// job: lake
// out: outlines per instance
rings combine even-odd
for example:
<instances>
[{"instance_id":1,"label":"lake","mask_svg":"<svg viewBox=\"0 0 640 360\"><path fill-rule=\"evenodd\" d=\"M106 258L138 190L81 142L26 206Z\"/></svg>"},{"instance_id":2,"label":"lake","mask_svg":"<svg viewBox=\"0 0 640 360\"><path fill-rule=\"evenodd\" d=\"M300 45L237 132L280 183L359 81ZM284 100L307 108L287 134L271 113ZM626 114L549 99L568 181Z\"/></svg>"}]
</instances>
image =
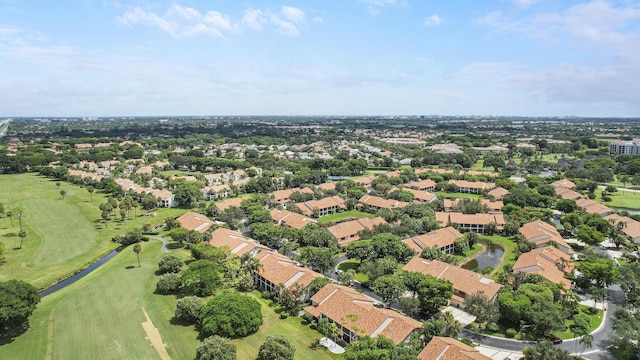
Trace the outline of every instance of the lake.
<instances>
[{"instance_id":1,"label":"lake","mask_svg":"<svg viewBox=\"0 0 640 360\"><path fill-rule=\"evenodd\" d=\"M502 257L504 253L504 249L499 245L495 244L491 244L486 247L485 245L486 249L478 255L478 256L462 265L462 268L469 270L476 271L482 271L488 268L496 268L500 263Z\"/></svg>"}]
</instances>

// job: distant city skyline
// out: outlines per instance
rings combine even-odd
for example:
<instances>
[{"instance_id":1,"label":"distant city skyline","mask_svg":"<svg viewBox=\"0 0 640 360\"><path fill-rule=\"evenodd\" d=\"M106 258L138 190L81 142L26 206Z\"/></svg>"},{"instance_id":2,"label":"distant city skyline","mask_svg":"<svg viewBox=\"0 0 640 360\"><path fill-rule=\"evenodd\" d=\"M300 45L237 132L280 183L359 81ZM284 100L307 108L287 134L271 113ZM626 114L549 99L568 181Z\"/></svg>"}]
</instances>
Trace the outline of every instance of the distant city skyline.
<instances>
[{"instance_id":1,"label":"distant city skyline","mask_svg":"<svg viewBox=\"0 0 640 360\"><path fill-rule=\"evenodd\" d=\"M452 1L399 0L269 1L138 0L122 2L107 0L16 1L0 0L0 117L37 117L195 115L456 115L619 117L640 117L640 1L557 1L548 0Z\"/></svg>"}]
</instances>

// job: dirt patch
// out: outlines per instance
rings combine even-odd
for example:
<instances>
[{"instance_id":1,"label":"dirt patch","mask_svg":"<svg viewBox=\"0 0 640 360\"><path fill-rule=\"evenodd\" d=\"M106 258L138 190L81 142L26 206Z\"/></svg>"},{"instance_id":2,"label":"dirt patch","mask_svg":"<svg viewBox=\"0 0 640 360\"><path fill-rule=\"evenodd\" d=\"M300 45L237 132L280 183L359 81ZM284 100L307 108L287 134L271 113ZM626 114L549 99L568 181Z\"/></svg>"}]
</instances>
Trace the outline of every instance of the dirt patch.
<instances>
[{"instance_id":1,"label":"dirt patch","mask_svg":"<svg viewBox=\"0 0 640 360\"><path fill-rule=\"evenodd\" d=\"M150 341L151 344L157 352L162 360L171 360L166 350L166 345L162 341L160 334L157 328L154 326L145 309L141 308L147 320L141 324L147 335L146 339Z\"/></svg>"}]
</instances>

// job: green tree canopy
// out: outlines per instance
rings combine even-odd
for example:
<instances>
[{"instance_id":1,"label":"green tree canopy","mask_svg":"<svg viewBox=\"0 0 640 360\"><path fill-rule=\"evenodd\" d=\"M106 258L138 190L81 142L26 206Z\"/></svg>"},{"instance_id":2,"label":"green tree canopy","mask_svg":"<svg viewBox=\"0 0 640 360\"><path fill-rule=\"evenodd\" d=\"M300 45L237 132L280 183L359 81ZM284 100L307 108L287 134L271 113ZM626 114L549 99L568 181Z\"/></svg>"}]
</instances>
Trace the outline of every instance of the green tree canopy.
<instances>
[{"instance_id":1,"label":"green tree canopy","mask_svg":"<svg viewBox=\"0 0 640 360\"><path fill-rule=\"evenodd\" d=\"M236 346L232 341L226 338L215 335L203 340L196 349L196 360L236 360Z\"/></svg>"},{"instance_id":2,"label":"green tree canopy","mask_svg":"<svg viewBox=\"0 0 640 360\"><path fill-rule=\"evenodd\" d=\"M260 347L258 355L258 360L294 360L295 348L285 336L278 334L267 336L264 342Z\"/></svg>"},{"instance_id":3,"label":"green tree canopy","mask_svg":"<svg viewBox=\"0 0 640 360\"><path fill-rule=\"evenodd\" d=\"M29 317L35 309L41 298L37 289L29 283L19 280L9 280L0 283L0 331L5 332L23 326L27 321Z\"/></svg>"},{"instance_id":4,"label":"green tree canopy","mask_svg":"<svg viewBox=\"0 0 640 360\"><path fill-rule=\"evenodd\" d=\"M243 337L256 332L262 324L263 318L260 304L253 298L234 292L227 291L220 294L215 297L206 304L202 310L202 316L201 335L206 336L217 335L230 338Z\"/></svg>"}]
</instances>

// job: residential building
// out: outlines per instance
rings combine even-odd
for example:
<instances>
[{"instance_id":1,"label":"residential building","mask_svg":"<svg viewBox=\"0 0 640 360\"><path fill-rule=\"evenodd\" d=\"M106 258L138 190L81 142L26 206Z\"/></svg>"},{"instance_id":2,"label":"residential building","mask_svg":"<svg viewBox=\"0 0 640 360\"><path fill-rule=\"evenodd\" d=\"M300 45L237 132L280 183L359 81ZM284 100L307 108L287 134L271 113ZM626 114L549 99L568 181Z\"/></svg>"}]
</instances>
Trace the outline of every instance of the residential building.
<instances>
[{"instance_id":1,"label":"residential building","mask_svg":"<svg viewBox=\"0 0 640 360\"><path fill-rule=\"evenodd\" d=\"M190 231L193 230L199 233L203 233L207 231L215 222L211 220L207 216L203 215L193 212L187 212L176 219L182 227Z\"/></svg>"},{"instance_id":2,"label":"residential building","mask_svg":"<svg viewBox=\"0 0 640 360\"><path fill-rule=\"evenodd\" d=\"M564 277L565 273L573 273L574 265L570 262L571 256L564 252L552 246L544 246L546 247L537 248L525 253L521 254L516 262L513 266L513 271L523 273L540 275L553 283L564 285L565 290L571 289L571 280Z\"/></svg>"},{"instance_id":3,"label":"residential building","mask_svg":"<svg viewBox=\"0 0 640 360\"><path fill-rule=\"evenodd\" d=\"M207 186L201 189L201 191L206 201L207 200L211 200L221 198L225 198L229 196L230 188L226 185L210 185L212 186Z\"/></svg>"},{"instance_id":4,"label":"residential building","mask_svg":"<svg viewBox=\"0 0 640 360\"><path fill-rule=\"evenodd\" d=\"M405 188L402 190L410 192L414 195L413 203L430 203L436 200L437 200L437 195L433 193L422 190L418 190L410 188Z\"/></svg>"},{"instance_id":5,"label":"residential building","mask_svg":"<svg viewBox=\"0 0 640 360\"><path fill-rule=\"evenodd\" d=\"M561 251L567 254L573 254L573 250L564 240L553 225L547 223L540 220L537 220L523 225L519 230L526 240L535 244L539 248L547 246L551 243L555 243Z\"/></svg>"},{"instance_id":6,"label":"residential building","mask_svg":"<svg viewBox=\"0 0 640 360\"><path fill-rule=\"evenodd\" d=\"M339 223L328 228L327 229L334 237L338 239L338 245L343 246L355 241L359 240L359 232L366 229L371 230L376 226L382 225L388 223L381 217L376 217L372 219L364 218Z\"/></svg>"},{"instance_id":7,"label":"residential building","mask_svg":"<svg viewBox=\"0 0 640 360\"><path fill-rule=\"evenodd\" d=\"M492 197L496 199L501 199L506 195L510 193L508 190L501 187L497 187L499 188L495 188L487 193L487 195Z\"/></svg>"},{"instance_id":8,"label":"residential building","mask_svg":"<svg viewBox=\"0 0 640 360\"><path fill-rule=\"evenodd\" d=\"M307 225L311 223L317 223L317 220L311 218L303 215L286 210L280 210L275 208L270 211L270 214L273 220L275 225L280 226L287 226L299 230L303 228Z\"/></svg>"},{"instance_id":9,"label":"residential building","mask_svg":"<svg viewBox=\"0 0 640 360\"><path fill-rule=\"evenodd\" d=\"M425 247L431 248L435 246L441 251L447 254L454 254L455 240L463 237L463 235L454 228L450 226L444 228L438 229L425 234L412 237L403 240L403 242L418 254L420 254Z\"/></svg>"},{"instance_id":10,"label":"residential building","mask_svg":"<svg viewBox=\"0 0 640 360\"><path fill-rule=\"evenodd\" d=\"M487 229L491 224L495 224L497 230L504 228L505 222L503 213L499 212L488 214L489 213L471 214L465 214L458 212L436 212L435 214L437 225L446 226L457 224L459 228L478 233L483 234L487 231Z\"/></svg>"},{"instance_id":11,"label":"residential building","mask_svg":"<svg viewBox=\"0 0 640 360\"><path fill-rule=\"evenodd\" d=\"M590 199L583 199L576 200L576 204L585 211L592 214L596 214L605 217L614 212L613 209L603 205Z\"/></svg>"},{"instance_id":12,"label":"residential building","mask_svg":"<svg viewBox=\"0 0 640 360\"><path fill-rule=\"evenodd\" d=\"M261 251L253 256L257 258L262 266L258 270L254 272L254 280L257 287L264 290L281 295L281 286L292 291L301 291L300 300L305 301L309 299L308 285L316 278L325 276L312 270L301 266L291 259L274 251Z\"/></svg>"},{"instance_id":13,"label":"residential building","mask_svg":"<svg viewBox=\"0 0 640 360\"><path fill-rule=\"evenodd\" d=\"M502 285L494 282L494 280L477 273L449 264L436 260L427 260L415 255L403 268L404 271L417 272L435 277L439 279L447 280L451 282L454 289L454 293L451 302L452 306L464 303L466 297L470 295L475 295L481 292L492 302L495 298Z\"/></svg>"},{"instance_id":14,"label":"residential building","mask_svg":"<svg viewBox=\"0 0 640 360\"><path fill-rule=\"evenodd\" d=\"M354 178L353 180L357 186L359 186L363 187L369 191L372 189L372 181L378 177L376 176L366 176L362 177Z\"/></svg>"},{"instance_id":15,"label":"residential building","mask_svg":"<svg viewBox=\"0 0 640 360\"><path fill-rule=\"evenodd\" d=\"M364 195L359 199L359 203L364 210L377 211L381 209L389 209L402 208L408 205L408 203L396 200L390 199L385 199L377 196L371 195Z\"/></svg>"},{"instance_id":16,"label":"residential building","mask_svg":"<svg viewBox=\"0 0 640 360\"><path fill-rule=\"evenodd\" d=\"M573 182L567 179L560 179L550 184L558 189L560 187L568 189L572 189L576 187L576 184Z\"/></svg>"},{"instance_id":17,"label":"residential building","mask_svg":"<svg viewBox=\"0 0 640 360\"><path fill-rule=\"evenodd\" d=\"M629 241L636 243L640 243L640 222L633 219L629 217L623 216L616 214L612 214L605 217L606 220L610 221L613 225L618 227L625 235Z\"/></svg>"},{"instance_id":18,"label":"residential building","mask_svg":"<svg viewBox=\"0 0 640 360\"><path fill-rule=\"evenodd\" d=\"M398 344L404 341L415 331L423 327L420 322L390 309L376 308L377 301L362 294L351 288L334 284L327 284L311 298L312 305L305 307L306 311L310 313L317 319L325 318L330 322L335 323L340 331L339 338L348 344L354 342L361 336L368 336L374 338L378 336L383 336Z\"/></svg>"},{"instance_id":19,"label":"residential building","mask_svg":"<svg viewBox=\"0 0 640 360\"><path fill-rule=\"evenodd\" d=\"M406 185L406 187L413 188L415 188L419 190L430 192L434 192L435 190L436 183L433 181L429 179L425 179L423 180L410 182L410 183Z\"/></svg>"},{"instance_id":20,"label":"residential building","mask_svg":"<svg viewBox=\"0 0 640 360\"><path fill-rule=\"evenodd\" d=\"M327 215L336 213L347 208L344 199L338 196L332 196L316 200L312 200L297 204L298 208L302 211L302 213L308 216L315 216L319 217Z\"/></svg>"},{"instance_id":21,"label":"residential building","mask_svg":"<svg viewBox=\"0 0 640 360\"><path fill-rule=\"evenodd\" d=\"M241 203L248 198L244 197L240 197L238 198L234 198L228 199L215 203L214 205L216 209L217 214L219 214L231 207L241 207Z\"/></svg>"},{"instance_id":22,"label":"residential building","mask_svg":"<svg viewBox=\"0 0 640 360\"><path fill-rule=\"evenodd\" d=\"M636 155L640 154L640 139L636 139L628 141L617 141L610 143L610 154L623 154Z\"/></svg>"},{"instance_id":23,"label":"residential building","mask_svg":"<svg viewBox=\"0 0 640 360\"><path fill-rule=\"evenodd\" d=\"M291 203L290 196L296 192L309 194L313 195L313 190L306 187L304 188L294 188L282 190L275 191L269 194L272 203L277 203L283 205Z\"/></svg>"},{"instance_id":24,"label":"residential building","mask_svg":"<svg viewBox=\"0 0 640 360\"><path fill-rule=\"evenodd\" d=\"M479 201L482 205L486 206L488 213L495 213L500 212L504 204L502 201L491 201L487 199L474 200ZM455 207L467 199L456 198L458 199L444 199L443 204L445 212L450 212Z\"/></svg>"},{"instance_id":25,"label":"residential building","mask_svg":"<svg viewBox=\"0 0 640 360\"><path fill-rule=\"evenodd\" d=\"M458 192L463 193L478 194L482 191L487 191L495 188L495 183L479 182L472 182L464 180L454 180L452 179L447 182L450 184L452 184L458 187Z\"/></svg>"},{"instance_id":26,"label":"residential building","mask_svg":"<svg viewBox=\"0 0 640 360\"><path fill-rule=\"evenodd\" d=\"M209 242L210 245L218 248L225 247L229 248L232 253L237 256L241 256L246 253L254 256L261 251L270 251L270 249L254 240L246 237L237 232L223 228L219 228L212 232Z\"/></svg>"},{"instance_id":27,"label":"residential building","mask_svg":"<svg viewBox=\"0 0 640 360\"><path fill-rule=\"evenodd\" d=\"M572 200L576 201L582 198L582 195L579 193L574 191L569 188L561 187L556 187L555 190L556 195L563 199L564 200Z\"/></svg>"},{"instance_id":28,"label":"residential building","mask_svg":"<svg viewBox=\"0 0 640 360\"><path fill-rule=\"evenodd\" d=\"M482 354L479 350L467 345L456 339L448 337L433 337L426 347L422 350L418 356L418 360L491 360L491 358Z\"/></svg>"}]
</instances>

